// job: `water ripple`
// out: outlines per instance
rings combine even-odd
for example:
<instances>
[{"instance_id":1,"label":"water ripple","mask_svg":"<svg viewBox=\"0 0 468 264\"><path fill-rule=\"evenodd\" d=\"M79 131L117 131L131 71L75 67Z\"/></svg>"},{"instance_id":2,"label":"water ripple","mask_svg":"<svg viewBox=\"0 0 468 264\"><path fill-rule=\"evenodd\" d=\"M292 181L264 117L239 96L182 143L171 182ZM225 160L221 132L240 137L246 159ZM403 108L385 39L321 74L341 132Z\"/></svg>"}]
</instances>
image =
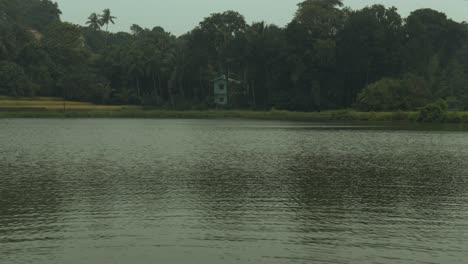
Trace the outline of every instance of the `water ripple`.
<instances>
[{"instance_id":1,"label":"water ripple","mask_svg":"<svg viewBox=\"0 0 468 264\"><path fill-rule=\"evenodd\" d=\"M457 126L454 133L447 126L430 131L425 127L394 125L313 124L233 120L12 120L0 120L0 263L31 263L46 264L72 263L323 263L463 263L468 257L468 134Z\"/></svg>"}]
</instances>

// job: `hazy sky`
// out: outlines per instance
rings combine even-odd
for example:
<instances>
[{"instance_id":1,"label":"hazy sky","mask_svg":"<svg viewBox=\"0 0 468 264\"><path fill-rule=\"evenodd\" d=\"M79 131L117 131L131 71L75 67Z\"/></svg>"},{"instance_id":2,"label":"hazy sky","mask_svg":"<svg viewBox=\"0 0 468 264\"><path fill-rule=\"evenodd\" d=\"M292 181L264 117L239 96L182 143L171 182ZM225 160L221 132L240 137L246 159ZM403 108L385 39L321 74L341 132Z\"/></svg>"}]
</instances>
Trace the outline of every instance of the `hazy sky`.
<instances>
[{"instance_id":1,"label":"hazy sky","mask_svg":"<svg viewBox=\"0 0 468 264\"><path fill-rule=\"evenodd\" d=\"M127 31L132 24L138 24L143 27L151 28L155 26L161 26L177 36L194 28L203 18L208 16L212 13L228 10L234 10L243 14L248 22L265 20L266 22L283 26L291 20L296 10L296 6L301 0L56 0L63 12L62 19L77 24L84 24L88 16L93 12L98 12L105 8L110 8L114 15L118 17L116 25L112 26L112 31ZM468 0L344 0L345 5L355 9L376 3L381 3L388 6L396 6L404 17L417 8L431 8L444 12L450 17L458 21L468 20Z\"/></svg>"}]
</instances>

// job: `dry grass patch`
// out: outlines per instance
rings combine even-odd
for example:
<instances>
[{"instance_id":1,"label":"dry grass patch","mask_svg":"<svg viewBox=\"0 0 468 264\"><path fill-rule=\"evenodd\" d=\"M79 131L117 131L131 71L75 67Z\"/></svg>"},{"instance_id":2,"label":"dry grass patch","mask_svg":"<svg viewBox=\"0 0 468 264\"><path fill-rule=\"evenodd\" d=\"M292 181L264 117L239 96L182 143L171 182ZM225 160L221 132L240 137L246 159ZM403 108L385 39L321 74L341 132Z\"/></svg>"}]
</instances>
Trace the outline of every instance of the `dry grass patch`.
<instances>
[{"instance_id":1,"label":"dry grass patch","mask_svg":"<svg viewBox=\"0 0 468 264\"><path fill-rule=\"evenodd\" d=\"M45 98L47 97L30 99L24 98L15 99L3 97L4 98L0 98L0 109L10 110L9 111L17 109L20 110L24 109L35 110L33 109L42 110L63 110L64 108L67 110L113 110L136 109L141 109L137 106L132 106L98 105L90 103L69 101L63 101L59 98Z\"/></svg>"}]
</instances>

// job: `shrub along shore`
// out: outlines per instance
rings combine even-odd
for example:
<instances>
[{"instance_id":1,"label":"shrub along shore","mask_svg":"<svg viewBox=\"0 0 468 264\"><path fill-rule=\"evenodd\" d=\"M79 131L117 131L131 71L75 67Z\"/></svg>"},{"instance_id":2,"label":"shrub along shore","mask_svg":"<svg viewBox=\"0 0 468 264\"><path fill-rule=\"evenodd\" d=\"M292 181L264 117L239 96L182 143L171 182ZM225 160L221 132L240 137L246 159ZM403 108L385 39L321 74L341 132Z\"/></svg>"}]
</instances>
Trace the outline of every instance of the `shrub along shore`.
<instances>
[{"instance_id":1,"label":"shrub along shore","mask_svg":"<svg viewBox=\"0 0 468 264\"><path fill-rule=\"evenodd\" d=\"M51 110L33 111L29 109L12 109L7 111L0 111L0 118L137 118L160 119L170 118L191 119L210 119L239 118L265 120L280 120L293 121L314 122L337 121L396 121L419 122L463 123L468 123L468 112L454 112L450 111L445 113L443 117L436 120L421 120L421 112L362 112L351 110L342 110L318 112L297 112L274 110L268 111L228 110L202 110L198 111L190 110L186 111L164 110L127 109L111 110Z\"/></svg>"},{"instance_id":2,"label":"shrub along shore","mask_svg":"<svg viewBox=\"0 0 468 264\"><path fill-rule=\"evenodd\" d=\"M238 118L268 120L278 120L312 122L341 121L397 121L439 123L468 123L468 111L449 111L447 101L441 100L414 111L362 111L354 109L333 110L318 112L298 112L282 110L261 111L245 110L170 110L128 105L98 105L84 102L64 101L59 98L22 98L0 97L0 118L152 118L209 119Z\"/></svg>"}]
</instances>

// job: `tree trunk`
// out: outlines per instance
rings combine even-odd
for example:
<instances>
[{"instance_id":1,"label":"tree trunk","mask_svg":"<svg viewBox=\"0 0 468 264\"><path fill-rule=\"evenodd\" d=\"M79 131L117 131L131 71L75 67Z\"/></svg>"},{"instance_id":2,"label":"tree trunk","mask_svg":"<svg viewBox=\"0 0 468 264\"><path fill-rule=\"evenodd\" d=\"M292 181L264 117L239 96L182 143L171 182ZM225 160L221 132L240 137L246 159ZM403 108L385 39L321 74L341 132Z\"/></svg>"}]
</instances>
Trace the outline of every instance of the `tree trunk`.
<instances>
[{"instance_id":1,"label":"tree trunk","mask_svg":"<svg viewBox=\"0 0 468 264\"><path fill-rule=\"evenodd\" d=\"M173 86L175 85L176 81L175 81L177 74L177 69L175 69L172 74L170 80L168 82L168 91L171 104L172 109L175 109L175 102L173 96Z\"/></svg>"},{"instance_id":2,"label":"tree trunk","mask_svg":"<svg viewBox=\"0 0 468 264\"><path fill-rule=\"evenodd\" d=\"M246 67L244 67L243 75L242 86L242 92L243 96L242 97L243 101L247 101L248 106L250 103L248 102L249 98L247 83L248 68Z\"/></svg>"},{"instance_id":3,"label":"tree trunk","mask_svg":"<svg viewBox=\"0 0 468 264\"><path fill-rule=\"evenodd\" d=\"M177 82L178 86L177 84L178 89L180 92L182 96L182 98L186 99L188 98L186 92L184 90L183 80L184 76L183 77L183 72L182 72L180 77L178 79L177 77Z\"/></svg>"},{"instance_id":4,"label":"tree trunk","mask_svg":"<svg viewBox=\"0 0 468 264\"><path fill-rule=\"evenodd\" d=\"M153 71L152 75L153 87L153 97L157 98L156 99L157 104L161 103L159 101L159 95L157 87L156 76L155 78L155 74Z\"/></svg>"},{"instance_id":5,"label":"tree trunk","mask_svg":"<svg viewBox=\"0 0 468 264\"><path fill-rule=\"evenodd\" d=\"M199 68L199 84L198 99L201 100L206 100L206 96L203 82L202 77L202 70L203 69Z\"/></svg>"},{"instance_id":6,"label":"tree trunk","mask_svg":"<svg viewBox=\"0 0 468 264\"><path fill-rule=\"evenodd\" d=\"M161 75L159 72L157 77L158 79L158 88L161 99L163 99L164 101L165 97L164 99L164 94L162 88L162 84Z\"/></svg>"},{"instance_id":7,"label":"tree trunk","mask_svg":"<svg viewBox=\"0 0 468 264\"><path fill-rule=\"evenodd\" d=\"M108 39L109 35L108 26L108 22L106 25L106 38L105 42L106 48L108 45Z\"/></svg>"},{"instance_id":8,"label":"tree trunk","mask_svg":"<svg viewBox=\"0 0 468 264\"><path fill-rule=\"evenodd\" d=\"M267 84L268 80L268 70L266 64L266 62L264 68L263 82L264 90L265 92L264 107L268 106L270 101L270 92L269 88Z\"/></svg>"},{"instance_id":9,"label":"tree trunk","mask_svg":"<svg viewBox=\"0 0 468 264\"><path fill-rule=\"evenodd\" d=\"M138 77L136 77L137 94L137 95L139 99L141 98L140 89L140 82Z\"/></svg>"},{"instance_id":10,"label":"tree trunk","mask_svg":"<svg viewBox=\"0 0 468 264\"><path fill-rule=\"evenodd\" d=\"M232 93L232 91L230 91L229 78L229 68L226 63L225 73L226 87L227 99L227 103L228 105L232 104L231 99L230 93L231 95Z\"/></svg>"},{"instance_id":11,"label":"tree trunk","mask_svg":"<svg viewBox=\"0 0 468 264\"><path fill-rule=\"evenodd\" d=\"M255 86L250 83L250 86L249 84L252 94L252 101L254 109L256 109L256 99Z\"/></svg>"}]
</instances>

